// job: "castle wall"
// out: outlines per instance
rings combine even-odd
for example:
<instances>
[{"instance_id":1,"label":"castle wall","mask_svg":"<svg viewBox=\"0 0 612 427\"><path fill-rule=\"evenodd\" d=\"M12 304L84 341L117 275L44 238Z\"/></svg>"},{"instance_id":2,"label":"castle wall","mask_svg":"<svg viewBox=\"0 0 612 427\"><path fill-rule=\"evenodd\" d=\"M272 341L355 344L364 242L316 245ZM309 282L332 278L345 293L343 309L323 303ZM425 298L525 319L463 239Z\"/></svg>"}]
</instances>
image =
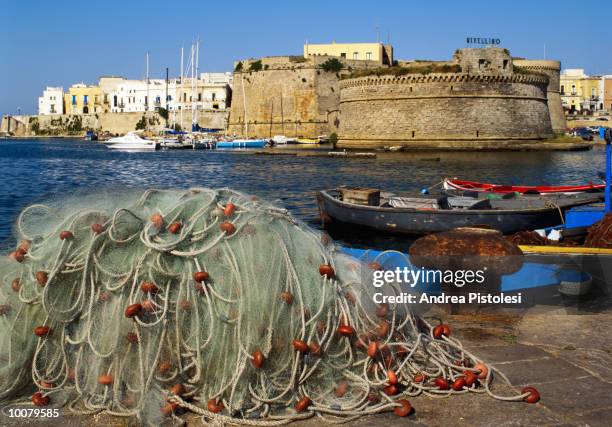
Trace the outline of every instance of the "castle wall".
<instances>
[{"instance_id":1,"label":"castle wall","mask_svg":"<svg viewBox=\"0 0 612 427\"><path fill-rule=\"evenodd\" d=\"M545 60L524 60L514 59L514 64L519 67L529 70L547 75L549 79L547 90L548 105L551 117L552 130L556 133L564 133L567 126L560 96L560 74L561 64L559 61Z\"/></svg>"},{"instance_id":2,"label":"castle wall","mask_svg":"<svg viewBox=\"0 0 612 427\"><path fill-rule=\"evenodd\" d=\"M340 117L338 146L346 148L374 148L393 145L404 145L408 147L461 148L494 146L497 141L537 140L553 136L547 98L547 77L534 74L494 75L469 75L465 73L440 73L425 75L412 74L400 76L371 76L344 80L340 82Z\"/></svg>"},{"instance_id":3,"label":"castle wall","mask_svg":"<svg viewBox=\"0 0 612 427\"><path fill-rule=\"evenodd\" d=\"M281 134L291 137L315 138L320 135L327 135L337 131L337 119L339 100L339 76L357 68L379 66L371 61L359 61L341 60L346 68L338 73L325 71L319 67L328 57L323 56L306 59L299 57L267 57L261 59L262 71L248 71L253 60L242 62L243 70L234 73L232 103L227 134L242 136L257 137L265 138Z\"/></svg>"}]
</instances>

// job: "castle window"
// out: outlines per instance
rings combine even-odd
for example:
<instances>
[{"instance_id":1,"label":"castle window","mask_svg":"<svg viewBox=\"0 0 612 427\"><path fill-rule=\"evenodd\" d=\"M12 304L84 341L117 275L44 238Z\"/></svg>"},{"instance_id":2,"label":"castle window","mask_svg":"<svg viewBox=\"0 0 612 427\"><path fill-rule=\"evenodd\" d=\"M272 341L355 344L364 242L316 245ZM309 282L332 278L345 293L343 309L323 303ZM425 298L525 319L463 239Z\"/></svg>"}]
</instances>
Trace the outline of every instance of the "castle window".
<instances>
[{"instance_id":1,"label":"castle window","mask_svg":"<svg viewBox=\"0 0 612 427\"><path fill-rule=\"evenodd\" d=\"M485 68L486 60L484 59L479 59L478 63L479 65L479 69L481 69Z\"/></svg>"},{"instance_id":2,"label":"castle window","mask_svg":"<svg viewBox=\"0 0 612 427\"><path fill-rule=\"evenodd\" d=\"M479 130L477 130L476 133L476 137L479 137Z\"/></svg>"},{"instance_id":3,"label":"castle window","mask_svg":"<svg viewBox=\"0 0 612 427\"><path fill-rule=\"evenodd\" d=\"M414 139L415 135L415 131L412 131L412 136Z\"/></svg>"},{"instance_id":4,"label":"castle window","mask_svg":"<svg viewBox=\"0 0 612 427\"><path fill-rule=\"evenodd\" d=\"M411 87L409 89L411 93L413 90L413 88Z\"/></svg>"},{"instance_id":5,"label":"castle window","mask_svg":"<svg viewBox=\"0 0 612 427\"><path fill-rule=\"evenodd\" d=\"M451 84L450 89L452 91L453 91L453 87Z\"/></svg>"},{"instance_id":6,"label":"castle window","mask_svg":"<svg viewBox=\"0 0 612 427\"><path fill-rule=\"evenodd\" d=\"M507 60L503 60L503 69L505 70L507 68L508 64L509 61Z\"/></svg>"}]
</instances>

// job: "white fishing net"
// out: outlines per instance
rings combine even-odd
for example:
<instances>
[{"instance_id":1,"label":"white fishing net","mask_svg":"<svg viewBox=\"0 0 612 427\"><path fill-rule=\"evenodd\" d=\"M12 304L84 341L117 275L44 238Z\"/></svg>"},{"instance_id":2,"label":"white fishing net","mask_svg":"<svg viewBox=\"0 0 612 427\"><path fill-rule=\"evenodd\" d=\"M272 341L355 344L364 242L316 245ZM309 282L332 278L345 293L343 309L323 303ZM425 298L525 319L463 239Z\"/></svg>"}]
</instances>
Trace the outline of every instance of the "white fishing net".
<instances>
[{"instance_id":1,"label":"white fishing net","mask_svg":"<svg viewBox=\"0 0 612 427\"><path fill-rule=\"evenodd\" d=\"M62 406L82 415L103 410L115 415L139 417L142 422L157 424L166 417L175 418L183 409L199 413L208 421L272 425L316 415L330 422L391 410L402 416L411 412L407 397L424 393L437 397L460 393L490 393L492 371L451 336L448 330L435 330L403 306L373 305L366 276L381 265L366 265L336 252L329 238L308 228L281 209L233 191L199 188L187 190L161 190L73 197L45 205L32 205L22 212L15 227L20 246L1 263L0 312L0 399L6 402L26 396L36 405ZM530 391L503 399L520 400L535 395Z\"/></svg>"}]
</instances>

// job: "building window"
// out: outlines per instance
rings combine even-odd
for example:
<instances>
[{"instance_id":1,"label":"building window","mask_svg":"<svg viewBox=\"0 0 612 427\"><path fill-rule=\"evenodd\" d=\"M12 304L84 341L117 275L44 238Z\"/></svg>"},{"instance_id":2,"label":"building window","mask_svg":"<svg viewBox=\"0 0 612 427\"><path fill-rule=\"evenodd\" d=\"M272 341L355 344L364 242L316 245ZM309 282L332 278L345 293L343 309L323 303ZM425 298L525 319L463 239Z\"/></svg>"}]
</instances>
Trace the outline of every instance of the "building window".
<instances>
[{"instance_id":1,"label":"building window","mask_svg":"<svg viewBox=\"0 0 612 427\"><path fill-rule=\"evenodd\" d=\"M76 100L76 95L72 95L72 105L76 105L77 101Z\"/></svg>"},{"instance_id":2,"label":"building window","mask_svg":"<svg viewBox=\"0 0 612 427\"><path fill-rule=\"evenodd\" d=\"M347 54L343 52L344 53L342 53L339 55L343 58L347 58L346 57Z\"/></svg>"},{"instance_id":3,"label":"building window","mask_svg":"<svg viewBox=\"0 0 612 427\"><path fill-rule=\"evenodd\" d=\"M591 93L591 97L594 99L596 95L595 94L595 88L592 88Z\"/></svg>"},{"instance_id":4,"label":"building window","mask_svg":"<svg viewBox=\"0 0 612 427\"><path fill-rule=\"evenodd\" d=\"M576 87L573 83L571 87L571 93L572 95L576 95Z\"/></svg>"},{"instance_id":5,"label":"building window","mask_svg":"<svg viewBox=\"0 0 612 427\"><path fill-rule=\"evenodd\" d=\"M367 52L366 55L366 60L372 60L372 52Z\"/></svg>"},{"instance_id":6,"label":"building window","mask_svg":"<svg viewBox=\"0 0 612 427\"><path fill-rule=\"evenodd\" d=\"M353 59L355 60L359 59L359 55L358 52L354 52L353 55Z\"/></svg>"},{"instance_id":7,"label":"building window","mask_svg":"<svg viewBox=\"0 0 612 427\"><path fill-rule=\"evenodd\" d=\"M565 93L564 89L564 85L561 85L561 90L560 88L561 95L564 95Z\"/></svg>"},{"instance_id":8,"label":"building window","mask_svg":"<svg viewBox=\"0 0 612 427\"><path fill-rule=\"evenodd\" d=\"M198 96L197 98L198 102L202 101L202 93L201 94L199 91Z\"/></svg>"},{"instance_id":9,"label":"building window","mask_svg":"<svg viewBox=\"0 0 612 427\"><path fill-rule=\"evenodd\" d=\"M219 109L219 104L216 103L212 105L212 108L215 109Z\"/></svg>"},{"instance_id":10,"label":"building window","mask_svg":"<svg viewBox=\"0 0 612 427\"><path fill-rule=\"evenodd\" d=\"M215 101L216 99L216 93L213 92L212 95L212 101Z\"/></svg>"}]
</instances>

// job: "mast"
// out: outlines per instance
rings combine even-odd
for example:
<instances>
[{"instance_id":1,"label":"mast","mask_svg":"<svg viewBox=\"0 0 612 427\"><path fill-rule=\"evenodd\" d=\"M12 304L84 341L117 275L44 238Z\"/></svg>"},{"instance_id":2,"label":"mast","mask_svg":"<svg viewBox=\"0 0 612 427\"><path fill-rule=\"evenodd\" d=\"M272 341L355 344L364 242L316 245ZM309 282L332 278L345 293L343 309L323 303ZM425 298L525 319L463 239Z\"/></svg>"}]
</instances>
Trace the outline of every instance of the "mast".
<instances>
[{"instance_id":1,"label":"mast","mask_svg":"<svg viewBox=\"0 0 612 427\"><path fill-rule=\"evenodd\" d=\"M191 117L191 132L194 128L195 112L195 82L194 78L195 62L195 44L192 44L191 49L191 56L190 60L191 64Z\"/></svg>"},{"instance_id":2,"label":"mast","mask_svg":"<svg viewBox=\"0 0 612 427\"><path fill-rule=\"evenodd\" d=\"M183 66L184 60L184 49L185 48L181 47L181 62L180 69L179 90L179 103L178 103L180 110L180 127L182 131L183 117L183 113L184 105L181 106L183 95L183 80L184 70Z\"/></svg>"},{"instance_id":3,"label":"mast","mask_svg":"<svg viewBox=\"0 0 612 427\"><path fill-rule=\"evenodd\" d=\"M148 129L149 121L148 119L149 103L149 53L147 50L146 55L146 87L145 108L145 134L148 133Z\"/></svg>"},{"instance_id":4,"label":"mast","mask_svg":"<svg viewBox=\"0 0 612 427\"><path fill-rule=\"evenodd\" d=\"M168 82L169 84L168 78L169 70L167 66L166 68L166 82L165 99L166 119L166 123L165 125L167 129L168 127L168 120L169 120L168 116L169 112L168 98Z\"/></svg>"}]
</instances>

